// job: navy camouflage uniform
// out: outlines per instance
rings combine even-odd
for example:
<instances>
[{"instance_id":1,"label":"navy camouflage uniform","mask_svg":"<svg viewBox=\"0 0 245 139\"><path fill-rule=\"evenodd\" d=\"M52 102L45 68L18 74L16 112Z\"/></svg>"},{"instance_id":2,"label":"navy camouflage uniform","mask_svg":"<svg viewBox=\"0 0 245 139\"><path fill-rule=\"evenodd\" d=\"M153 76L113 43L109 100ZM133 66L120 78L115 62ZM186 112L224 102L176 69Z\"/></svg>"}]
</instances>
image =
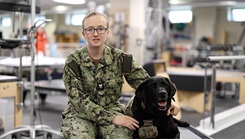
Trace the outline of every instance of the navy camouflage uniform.
<instances>
[{"instance_id":1,"label":"navy camouflage uniform","mask_svg":"<svg viewBox=\"0 0 245 139\"><path fill-rule=\"evenodd\" d=\"M145 70L134 61L132 61L132 68L130 74L123 74L122 68L123 56L126 53L121 50L105 45L105 48L103 56L97 66L93 63L88 53L87 47L84 47L70 54L67 59L64 68L63 79L69 99L67 106L62 113L63 121L61 128L61 134L62 138L73 139L91 139L95 138L114 139L127 139L131 138L132 132L131 130L125 127L113 124L112 121L116 115L121 115L125 114L125 109L124 105L120 104L119 99L121 96L121 90L124 82L123 75L127 81L133 88L137 88L145 79L149 77ZM73 66L77 64L77 67Z\"/></svg>"}]
</instances>

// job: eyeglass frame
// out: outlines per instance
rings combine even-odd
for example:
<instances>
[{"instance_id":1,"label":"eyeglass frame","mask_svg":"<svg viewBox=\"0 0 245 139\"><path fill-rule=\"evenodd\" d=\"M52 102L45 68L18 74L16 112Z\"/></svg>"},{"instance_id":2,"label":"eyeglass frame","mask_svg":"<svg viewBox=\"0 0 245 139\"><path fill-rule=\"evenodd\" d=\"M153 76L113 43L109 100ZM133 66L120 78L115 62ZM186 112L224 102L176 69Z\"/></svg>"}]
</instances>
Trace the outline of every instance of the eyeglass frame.
<instances>
[{"instance_id":1,"label":"eyeglass frame","mask_svg":"<svg viewBox=\"0 0 245 139\"><path fill-rule=\"evenodd\" d=\"M97 34L105 34L108 29L109 28L103 27L101 27L95 28L90 27L83 29L87 35L94 34L95 32L96 29ZM98 29L102 29L103 28L103 32L104 31L106 32L100 33L98 31ZM87 33L87 29L92 29L94 30L90 32L92 33Z\"/></svg>"}]
</instances>

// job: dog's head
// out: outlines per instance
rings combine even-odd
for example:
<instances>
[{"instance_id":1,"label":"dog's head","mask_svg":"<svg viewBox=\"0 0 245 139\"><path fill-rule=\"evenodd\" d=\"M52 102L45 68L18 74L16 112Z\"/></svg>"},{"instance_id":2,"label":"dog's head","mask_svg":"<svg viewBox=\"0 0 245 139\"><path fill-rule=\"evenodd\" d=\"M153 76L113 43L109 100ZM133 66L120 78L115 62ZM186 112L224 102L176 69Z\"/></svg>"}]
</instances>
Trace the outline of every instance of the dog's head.
<instances>
[{"instance_id":1,"label":"dog's head","mask_svg":"<svg viewBox=\"0 0 245 139\"><path fill-rule=\"evenodd\" d=\"M151 77L144 81L136 90L136 99L140 100L142 108L150 112L150 113L159 114L165 114L168 112L167 111L171 105L171 100L175 94L176 90L176 88L174 84L167 78L159 76L154 76L156 77Z\"/></svg>"}]
</instances>

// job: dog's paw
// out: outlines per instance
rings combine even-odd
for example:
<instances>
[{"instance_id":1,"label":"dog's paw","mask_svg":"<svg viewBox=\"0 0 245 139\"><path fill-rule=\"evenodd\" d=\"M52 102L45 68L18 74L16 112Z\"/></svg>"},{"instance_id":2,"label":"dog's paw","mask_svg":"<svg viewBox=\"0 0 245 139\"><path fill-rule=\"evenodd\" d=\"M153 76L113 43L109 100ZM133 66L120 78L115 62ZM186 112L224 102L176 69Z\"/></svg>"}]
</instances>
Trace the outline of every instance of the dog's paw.
<instances>
[{"instance_id":1,"label":"dog's paw","mask_svg":"<svg viewBox=\"0 0 245 139\"><path fill-rule=\"evenodd\" d=\"M173 118L175 124L176 124L180 127L189 127L190 125L188 122L182 121L175 118Z\"/></svg>"},{"instance_id":2,"label":"dog's paw","mask_svg":"<svg viewBox=\"0 0 245 139\"><path fill-rule=\"evenodd\" d=\"M191 125L187 122L183 121L183 123L182 121L183 127L189 127Z\"/></svg>"}]
</instances>

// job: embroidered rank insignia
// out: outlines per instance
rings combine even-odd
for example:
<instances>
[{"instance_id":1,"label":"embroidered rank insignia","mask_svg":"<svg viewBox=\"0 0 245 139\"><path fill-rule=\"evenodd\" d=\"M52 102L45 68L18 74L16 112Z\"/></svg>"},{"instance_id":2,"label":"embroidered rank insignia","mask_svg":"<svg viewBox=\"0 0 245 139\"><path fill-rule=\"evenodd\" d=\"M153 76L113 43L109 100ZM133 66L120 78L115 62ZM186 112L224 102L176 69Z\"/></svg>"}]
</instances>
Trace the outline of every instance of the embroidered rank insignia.
<instances>
[{"instance_id":1,"label":"embroidered rank insignia","mask_svg":"<svg viewBox=\"0 0 245 139\"><path fill-rule=\"evenodd\" d=\"M96 89L99 91L104 90L104 86L103 83L97 83Z\"/></svg>"}]
</instances>

